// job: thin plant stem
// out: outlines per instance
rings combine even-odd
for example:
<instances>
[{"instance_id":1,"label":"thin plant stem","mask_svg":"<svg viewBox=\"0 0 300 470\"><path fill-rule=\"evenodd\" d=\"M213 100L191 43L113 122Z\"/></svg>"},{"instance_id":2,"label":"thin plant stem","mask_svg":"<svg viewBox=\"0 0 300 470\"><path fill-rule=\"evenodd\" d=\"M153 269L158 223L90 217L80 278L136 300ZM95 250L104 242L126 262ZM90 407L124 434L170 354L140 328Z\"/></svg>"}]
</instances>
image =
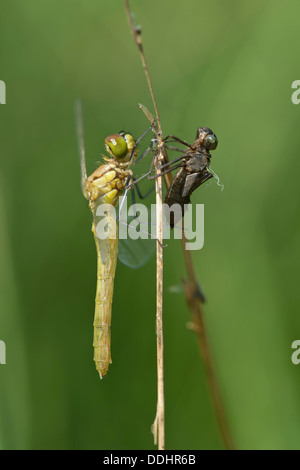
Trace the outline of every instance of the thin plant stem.
<instances>
[{"instance_id":1,"label":"thin plant stem","mask_svg":"<svg viewBox=\"0 0 300 470\"><path fill-rule=\"evenodd\" d=\"M157 226L156 263L156 327L157 349L157 399L156 414L152 429L155 443L160 451L165 449L165 411L164 388L164 373L163 350L163 278L162 219L162 176L156 179L156 220ZM155 131L158 142L158 149L156 153L155 163L156 173L160 172L160 168L161 161L165 161L167 157L162 136L161 124L155 97L143 49L141 35L141 31L134 26L128 0L124 0L124 4L129 25L133 35L136 44L139 50L143 66L146 76L154 107L157 121L157 128L155 125Z\"/></svg>"},{"instance_id":2,"label":"thin plant stem","mask_svg":"<svg viewBox=\"0 0 300 470\"><path fill-rule=\"evenodd\" d=\"M156 100L153 88L144 54L142 41L141 34L141 30L135 27L132 19L132 15L129 4L128 0L124 0L124 3L128 22L136 44L140 52L142 63L145 73L147 79L148 85L152 99L158 124L158 128L160 135L162 134L161 129L161 125Z\"/></svg>"},{"instance_id":3,"label":"thin plant stem","mask_svg":"<svg viewBox=\"0 0 300 470\"><path fill-rule=\"evenodd\" d=\"M152 427L152 431L154 438L154 442L158 446L159 450L165 450L165 422L164 399L164 374L163 351L163 247L162 243L163 239L162 232L163 232L162 219L162 178L158 177L155 182L156 196L156 218L157 222L156 233L157 242L156 253L156 327L157 353L157 406L155 419ZM163 157L160 152L155 160L156 164L156 170L159 171L160 162Z\"/></svg>"},{"instance_id":4,"label":"thin plant stem","mask_svg":"<svg viewBox=\"0 0 300 470\"><path fill-rule=\"evenodd\" d=\"M184 281L184 288L186 300L189 307L192 319L192 328L197 335L199 349L202 356L207 381L210 393L211 400L216 417L221 437L224 447L228 450L234 450L235 446L231 434L224 409L218 384L215 373L210 349L205 326L204 318L203 301L199 293L199 289L193 264L190 251L186 250L186 239L183 230L183 236L181 240L184 257L187 270L188 279Z\"/></svg>"},{"instance_id":5,"label":"thin plant stem","mask_svg":"<svg viewBox=\"0 0 300 470\"><path fill-rule=\"evenodd\" d=\"M187 273L188 279L184 281L184 288L186 300L192 319L192 327L197 335L199 349L203 359L205 372L212 403L215 413L222 441L225 448L229 450L234 450L235 448L226 416L214 369L213 362L205 327L204 318L203 300L199 294L198 284L192 259L190 252L186 248L186 240L183 231L182 243L182 247ZM159 408L163 404L164 408L163 375L163 343L162 320L162 289L163 285L162 278L163 269L162 244L157 245L157 316L156 320L157 336L157 358L158 380L158 397L156 418L152 427L155 439L157 432L159 437L163 430L163 438L159 445L159 449L164 448L160 446L164 440L164 409ZM141 30L134 26L128 0L123 0L130 28L140 53L154 107L157 120L157 127L153 126L158 142L158 150L156 158L156 162L161 161L162 164L169 162L163 138L161 124L159 117L158 109L143 49L141 34ZM162 211L162 190L161 177L158 176L156 186L157 204L158 212ZM164 175L167 188L169 188L172 182L172 177L171 172ZM151 115L145 106L140 105L140 106L151 123ZM157 224L162 224L162 214L157 214ZM159 234L161 229L158 229L157 234L158 240L162 241ZM158 172L160 164L156 164L156 171Z\"/></svg>"}]
</instances>

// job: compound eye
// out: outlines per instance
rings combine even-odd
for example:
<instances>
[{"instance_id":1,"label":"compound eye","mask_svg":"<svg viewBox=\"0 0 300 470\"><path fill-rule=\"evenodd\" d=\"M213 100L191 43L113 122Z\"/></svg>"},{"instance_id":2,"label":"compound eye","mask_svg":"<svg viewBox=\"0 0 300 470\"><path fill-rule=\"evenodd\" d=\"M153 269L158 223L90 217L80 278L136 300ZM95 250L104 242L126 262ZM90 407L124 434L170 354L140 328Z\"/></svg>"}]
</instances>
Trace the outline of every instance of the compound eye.
<instances>
[{"instance_id":1,"label":"compound eye","mask_svg":"<svg viewBox=\"0 0 300 470\"><path fill-rule=\"evenodd\" d=\"M218 142L217 137L213 134L208 134L204 139L203 143L207 150L213 150L217 148Z\"/></svg>"},{"instance_id":2,"label":"compound eye","mask_svg":"<svg viewBox=\"0 0 300 470\"><path fill-rule=\"evenodd\" d=\"M114 134L107 136L105 139L105 145L108 152L114 157L121 159L125 157L127 155L128 151L127 143L124 137L120 134Z\"/></svg>"}]
</instances>

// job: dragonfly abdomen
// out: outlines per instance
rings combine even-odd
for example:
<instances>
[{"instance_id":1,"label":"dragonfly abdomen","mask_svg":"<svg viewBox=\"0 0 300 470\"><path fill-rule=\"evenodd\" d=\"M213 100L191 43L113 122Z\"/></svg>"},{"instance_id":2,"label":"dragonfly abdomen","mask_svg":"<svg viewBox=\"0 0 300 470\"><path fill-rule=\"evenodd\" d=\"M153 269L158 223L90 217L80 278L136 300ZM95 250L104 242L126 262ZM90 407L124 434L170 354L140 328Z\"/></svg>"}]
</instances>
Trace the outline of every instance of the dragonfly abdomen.
<instances>
[{"instance_id":1,"label":"dragonfly abdomen","mask_svg":"<svg viewBox=\"0 0 300 470\"><path fill-rule=\"evenodd\" d=\"M95 303L94 332L94 339L93 341L95 365L100 377L103 378L107 373L111 359L111 308L112 304L114 280L116 267L117 258L118 238L109 238L104 241L105 247L99 245L103 245L103 241L98 239L93 226L97 251L98 264L97 271L97 283ZM111 224L116 222L110 219Z\"/></svg>"},{"instance_id":2,"label":"dragonfly abdomen","mask_svg":"<svg viewBox=\"0 0 300 470\"><path fill-rule=\"evenodd\" d=\"M103 323L98 323L94 321L94 340L93 344L94 348L94 359L96 367L101 379L105 376L108 370L109 366L111 362L111 326ZM95 316L96 318L96 311ZM97 304L96 307L97 310Z\"/></svg>"},{"instance_id":3,"label":"dragonfly abdomen","mask_svg":"<svg viewBox=\"0 0 300 470\"><path fill-rule=\"evenodd\" d=\"M103 204L116 205L120 195L124 189L127 180L131 172L129 170L118 168L114 162L101 166L88 180L87 186L90 197L90 206L92 210L94 218L93 229L97 252L98 263L97 274L97 286L94 325L94 359L97 370L101 378L105 376L111 362L111 313L113 293L114 279L117 259L118 241L116 220L112 214L97 217L97 208ZM97 224L102 219L103 225L106 225L109 232L104 240L98 238L97 233Z\"/></svg>"}]
</instances>

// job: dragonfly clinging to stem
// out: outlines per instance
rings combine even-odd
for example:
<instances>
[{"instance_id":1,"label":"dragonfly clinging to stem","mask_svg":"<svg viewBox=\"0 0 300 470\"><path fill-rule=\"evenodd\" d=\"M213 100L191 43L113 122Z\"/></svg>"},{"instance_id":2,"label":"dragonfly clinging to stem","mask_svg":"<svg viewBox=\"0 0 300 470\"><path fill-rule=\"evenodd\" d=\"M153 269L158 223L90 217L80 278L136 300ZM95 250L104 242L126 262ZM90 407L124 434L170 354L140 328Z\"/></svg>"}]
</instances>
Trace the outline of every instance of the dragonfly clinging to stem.
<instances>
[{"instance_id":1,"label":"dragonfly clinging to stem","mask_svg":"<svg viewBox=\"0 0 300 470\"><path fill-rule=\"evenodd\" d=\"M123 132L105 137L105 147L109 155L104 157L105 163L99 167L87 178L81 104L79 100L76 104L77 129L79 145L81 169L81 184L83 195L88 201L93 217L92 231L94 235L97 252L97 284L95 304L94 329L94 337L93 344L95 365L101 379L106 375L111 361L111 313L114 279L117 261L118 245L117 225L116 219L110 211L109 207L115 207L121 194L129 183L134 180L133 172L129 167L135 160L137 153L137 144L140 139L136 142L130 133ZM106 234L105 238L100 237L97 228L100 221L105 226ZM99 209L104 206L108 209L105 214L99 215Z\"/></svg>"}]
</instances>

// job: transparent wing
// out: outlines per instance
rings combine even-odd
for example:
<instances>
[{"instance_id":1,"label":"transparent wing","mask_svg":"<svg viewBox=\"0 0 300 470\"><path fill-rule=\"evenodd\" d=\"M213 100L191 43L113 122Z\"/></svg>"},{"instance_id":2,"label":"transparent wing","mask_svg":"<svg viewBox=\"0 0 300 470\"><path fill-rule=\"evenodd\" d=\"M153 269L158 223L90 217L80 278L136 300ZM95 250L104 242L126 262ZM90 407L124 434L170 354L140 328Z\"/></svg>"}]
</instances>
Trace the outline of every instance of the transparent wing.
<instances>
[{"instance_id":1,"label":"transparent wing","mask_svg":"<svg viewBox=\"0 0 300 470\"><path fill-rule=\"evenodd\" d=\"M124 196L120 197L119 204L119 236L118 257L121 262L131 268L138 268L146 264L154 255L156 247L156 241L155 234L156 230L155 221L152 225L151 218L151 204L155 203L155 193L151 190L155 188L153 182L149 182L146 177L138 184L134 183L133 187L129 191L125 191ZM133 165L134 171L135 179L139 179L139 177L148 173L152 157L152 140L144 139L145 135L155 126L155 119L151 114L151 126L137 141L139 144L139 157Z\"/></svg>"},{"instance_id":2,"label":"transparent wing","mask_svg":"<svg viewBox=\"0 0 300 470\"><path fill-rule=\"evenodd\" d=\"M138 268L146 264L151 258L155 252L156 245L155 234L155 227L151 226L151 214L147 207L143 204L134 204L127 208L127 198L121 196L119 206L119 236L118 257L121 262L131 268Z\"/></svg>"},{"instance_id":3,"label":"transparent wing","mask_svg":"<svg viewBox=\"0 0 300 470\"><path fill-rule=\"evenodd\" d=\"M85 153L84 138L83 127L82 108L81 101L77 100L75 103L76 130L77 132L78 145L80 158L81 176L81 185L82 191L84 196L87 197L85 190L85 183L87 179L86 162Z\"/></svg>"},{"instance_id":4,"label":"transparent wing","mask_svg":"<svg viewBox=\"0 0 300 470\"><path fill-rule=\"evenodd\" d=\"M118 259L124 264L129 267L133 269L142 267L144 265L151 259L155 252L155 240L140 240L121 239L119 240L118 255Z\"/></svg>"}]
</instances>

